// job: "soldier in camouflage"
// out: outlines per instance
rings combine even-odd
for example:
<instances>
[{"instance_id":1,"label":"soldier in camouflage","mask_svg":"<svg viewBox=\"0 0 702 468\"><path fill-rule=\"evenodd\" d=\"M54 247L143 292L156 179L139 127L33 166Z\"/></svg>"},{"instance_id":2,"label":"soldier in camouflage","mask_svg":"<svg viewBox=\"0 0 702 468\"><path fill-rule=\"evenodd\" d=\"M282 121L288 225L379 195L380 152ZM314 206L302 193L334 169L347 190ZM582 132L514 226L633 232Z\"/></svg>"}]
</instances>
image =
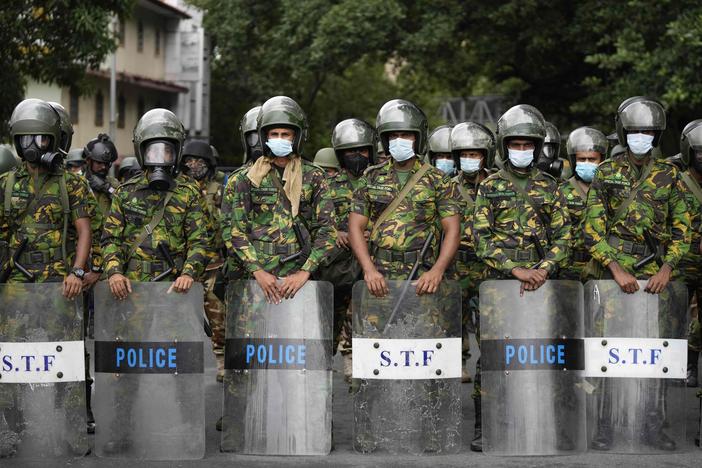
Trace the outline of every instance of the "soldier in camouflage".
<instances>
[{"instance_id":1,"label":"soldier in camouflage","mask_svg":"<svg viewBox=\"0 0 702 468\"><path fill-rule=\"evenodd\" d=\"M105 269L108 278L110 290L117 299L124 300L131 291L131 281L147 282L165 271L172 271L163 280L174 280L173 289L177 292L186 293L196 279L200 278L211 255L213 227L210 225L203 198L196 183L189 177L176 176L179 165L185 132L182 124L172 112L164 109L152 109L142 116L134 130L135 153L145 169L145 173L126 182L114 192L110 211L105 221L102 241ZM160 252L158 245L163 241L175 263L175 268L171 267Z\"/></svg>"},{"instance_id":2,"label":"soldier in camouflage","mask_svg":"<svg viewBox=\"0 0 702 468\"><path fill-rule=\"evenodd\" d=\"M325 147L317 151L314 158L313 163L323 169L324 169L330 181L338 176L341 168L333 148L329 147Z\"/></svg>"},{"instance_id":3,"label":"soldier in camouflage","mask_svg":"<svg viewBox=\"0 0 702 468\"><path fill-rule=\"evenodd\" d=\"M535 155L541 154L546 134L546 123L541 113L534 107L527 105L518 105L511 108L500 117L497 126L497 144L502 160L502 169L486 178L478 187L473 222L473 232L477 255L488 267L486 272L487 278L506 279L517 278L521 283L521 290L536 290L550 277L556 277L561 265L568 257L571 234L571 227L564 196L555 178L535 167ZM474 438L471 444L471 450L482 451L480 392L475 395L476 426ZM480 386L476 376L476 390Z\"/></svg>"},{"instance_id":4,"label":"soldier in camouflage","mask_svg":"<svg viewBox=\"0 0 702 468\"><path fill-rule=\"evenodd\" d=\"M689 252L683 256L678 265L678 269L688 287L689 303L693 303L695 297L698 306L692 309L693 315L690 320L688 339L688 353L687 386L696 388L699 384L698 375L699 354L702 349L702 330L699 319L699 305L702 298L702 192L702 119L698 119L687 124L681 133L680 151L680 157L686 169L681 174L683 193L687 203L690 216L690 230L691 240Z\"/></svg>"},{"instance_id":5,"label":"soldier in camouflage","mask_svg":"<svg viewBox=\"0 0 702 468\"><path fill-rule=\"evenodd\" d=\"M624 154L611 158L598 166L588 193L584 224L585 244L593 257L584 272L587 278L614 279L624 293L633 293L640 289L636 279L647 279L646 292L658 294L664 291L674 270L690 249L690 218L678 169L672 164L653 155L653 150L658 144L666 124L665 110L657 101L642 97L633 97L624 101L618 108L616 122L619 143L627 148ZM642 434L643 442L662 450L675 450L675 443L662 431L665 395L647 395L647 427L652 428ZM604 410L600 416L597 431L590 447L597 450L609 450L612 442L612 428ZM638 262L654 253L658 261ZM646 242L646 234L657 244L653 250ZM609 401L607 387L604 387L604 400Z\"/></svg>"},{"instance_id":6,"label":"soldier in camouflage","mask_svg":"<svg viewBox=\"0 0 702 468\"><path fill-rule=\"evenodd\" d=\"M449 145L456 165L459 169L458 175L453 179L457 186L463 206L463 213L461 223L461 240L455 261L455 276L461 282L463 319L463 382L470 382L465 363L469 358L469 332L474 332L479 344L479 301L478 292L480 283L485 277L485 266L475 253L472 228L475 200L479 184L489 175L488 168L492 167L496 148L494 135L488 128L478 123L467 122L456 125L451 131ZM476 385L479 389L479 373L476 377Z\"/></svg>"},{"instance_id":7,"label":"soldier in camouflage","mask_svg":"<svg viewBox=\"0 0 702 468\"><path fill-rule=\"evenodd\" d=\"M86 166L86 162L83 158L83 148L77 148L69 151L66 157L65 162L65 166L67 171L83 176L85 173Z\"/></svg>"},{"instance_id":8,"label":"soldier in camouflage","mask_svg":"<svg viewBox=\"0 0 702 468\"><path fill-rule=\"evenodd\" d=\"M225 200L223 205L222 234L228 256L238 258L249 277L253 277L262 288L268 301L275 304L294 296L316 270L335 245L334 209L324 171L302 158L302 150L307 134L306 115L295 101L285 96L276 96L263 103L257 118L258 137L263 149L263 156L250 166L232 174L225 190ZM302 237L298 239L296 228ZM277 277L284 278L279 284Z\"/></svg>"},{"instance_id":9,"label":"soldier in camouflage","mask_svg":"<svg viewBox=\"0 0 702 468\"><path fill-rule=\"evenodd\" d=\"M332 282L335 287L334 295L335 311L335 337L338 342L338 348L344 359L344 378L350 383L352 370L351 325L352 316L351 307L352 286L360 275L360 267L350 248L348 236L348 221L354 193L360 186L360 179L367 167L376 163L375 152L377 144L375 129L365 121L357 119L346 119L335 126L332 135L333 155L339 166L340 172L330 183L331 196L333 200L337 222L337 239L335 248L329 257L330 261L320 269L320 277Z\"/></svg>"},{"instance_id":10,"label":"soldier in camouflage","mask_svg":"<svg viewBox=\"0 0 702 468\"><path fill-rule=\"evenodd\" d=\"M562 177L563 167L563 161L559 158L560 148L560 133L556 126L550 122L546 122L546 136L544 142L542 151L537 160L536 167L552 176L558 180Z\"/></svg>"},{"instance_id":11,"label":"soldier in camouflage","mask_svg":"<svg viewBox=\"0 0 702 468\"><path fill-rule=\"evenodd\" d=\"M120 184L138 175L142 175L142 170L136 157L130 156L123 159L119 165L118 175L118 179Z\"/></svg>"},{"instance_id":12,"label":"soldier in camouflage","mask_svg":"<svg viewBox=\"0 0 702 468\"><path fill-rule=\"evenodd\" d=\"M429 134L428 141L428 148L427 155L431 164L442 172L450 177L454 175L456 171L456 164L452 155L449 142L452 126L448 125L442 125L437 127Z\"/></svg>"},{"instance_id":13,"label":"soldier in camouflage","mask_svg":"<svg viewBox=\"0 0 702 468\"><path fill-rule=\"evenodd\" d=\"M90 221L94 208L90 203L90 191L86 182L82 177L63 170L62 165L69 133L61 124L61 118L56 108L39 99L27 99L18 104L10 119L11 136L22 163L0 177L0 250L4 250L2 271L8 283L47 282L63 282L63 295L69 299L75 298L82 292L85 270L91 246L91 232ZM13 397L5 392L13 390L3 385L0 394L0 439L19 440L11 436L2 413L6 402L13 402ZM84 436L79 439L66 441L76 455L85 455L88 445ZM75 408L82 403L82 398L76 391L63 396L64 406ZM10 262L9 257L21 248L17 263ZM75 336L75 329L66 329L61 332L66 337ZM84 424L84 420L68 419L71 426ZM2 445L0 452L7 450L14 451L11 443ZM57 318L57 323L70 323L74 321ZM66 412L77 415L76 411ZM0 453L1 457L10 453Z\"/></svg>"},{"instance_id":14,"label":"soldier in camouflage","mask_svg":"<svg viewBox=\"0 0 702 468\"><path fill-rule=\"evenodd\" d=\"M111 166L118 158L117 150L114 144L108 135L104 134L100 134L95 138L88 142L83 151L83 156L87 163L86 177L94 194L98 202L98 206L103 217L106 216L110 209L112 195L119 184L117 180L108 174Z\"/></svg>"},{"instance_id":15,"label":"soldier in camouflage","mask_svg":"<svg viewBox=\"0 0 702 468\"><path fill-rule=\"evenodd\" d=\"M204 288L204 303L205 313L212 329L212 347L217 363L217 381L223 382L224 373L225 325L226 321L224 305L214 292L217 279L223 264L223 244L221 235L220 212L223 195L223 185L224 175L221 171L217 171L217 161L214 156L212 148L207 142L200 140L190 140L184 145L181 168L184 174L194 179L205 202L206 210L210 225L214 226L214 243L212 247L213 257L207 266L202 280Z\"/></svg>"},{"instance_id":16,"label":"soldier in camouflage","mask_svg":"<svg viewBox=\"0 0 702 468\"><path fill-rule=\"evenodd\" d=\"M598 164L602 162L607 154L608 141L603 133L591 127L580 127L569 134L566 145L570 164L575 170L575 175L561 184L561 189L565 196L572 227L571 246L571 254L561 270L559 278L580 281L582 277L583 270L592 257L584 245L583 228L584 215L588 191Z\"/></svg>"}]
</instances>

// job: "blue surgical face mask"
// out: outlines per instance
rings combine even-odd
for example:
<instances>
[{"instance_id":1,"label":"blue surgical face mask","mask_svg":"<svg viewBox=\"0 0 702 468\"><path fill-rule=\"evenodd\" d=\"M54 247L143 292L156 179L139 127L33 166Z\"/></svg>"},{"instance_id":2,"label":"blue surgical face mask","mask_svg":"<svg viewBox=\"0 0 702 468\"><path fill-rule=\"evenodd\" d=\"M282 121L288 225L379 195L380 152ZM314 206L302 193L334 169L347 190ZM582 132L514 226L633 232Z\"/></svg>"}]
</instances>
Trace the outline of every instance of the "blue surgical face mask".
<instances>
[{"instance_id":1,"label":"blue surgical face mask","mask_svg":"<svg viewBox=\"0 0 702 468\"><path fill-rule=\"evenodd\" d=\"M480 170L481 163L481 159L467 158L460 158L460 166L462 171L468 174L472 174Z\"/></svg>"},{"instance_id":2,"label":"blue surgical face mask","mask_svg":"<svg viewBox=\"0 0 702 468\"><path fill-rule=\"evenodd\" d=\"M576 165L575 170L580 179L587 183L589 183L593 180L595 172L597 168L597 164L588 162L577 162Z\"/></svg>"},{"instance_id":3,"label":"blue surgical face mask","mask_svg":"<svg viewBox=\"0 0 702 468\"><path fill-rule=\"evenodd\" d=\"M631 133L626 136L627 140L627 144L632 154L640 159L647 155L653 148L653 144L654 136L644 134L640 133Z\"/></svg>"},{"instance_id":4,"label":"blue surgical face mask","mask_svg":"<svg viewBox=\"0 0 702 468\"><path fill-rule=\"evenodd\" d=\"M286 139L278 138L273 138L266 141L266 145L270 148L273 154L278 157L285 157L291 154L293 150L292 142Z\"/></svg>"},{"instance_id":5,"label":"blue surgical face mask","mask_svg":"<svg viewBox=\"0 0 702 468\"><path fill-rule=\"evenodd\" d=\"M455 163L453 160L445 159L437 159L435 162L436 167L444 173L449 175L453 174L455 167Z\"/></svg>"},{"instance_id":6,"label":"blue surgical face mask","mask_svg":"<svg viewBox=\"0 0 702 468\"><path fill-rule=\"evenodd\" d=\"M534 150L514 150L508 148L508 154L509 160L514 167L521 168L526 168L533 162L534 158Z\"/></svg>"},{"instance_id":7,"label":"blue surgical face mask","mask_svg":"<svg viewBox=\"0 0 702 468\"><path fill-rule=\"evenodd\" d=\"M389 141L389 150L392 156L396 161L401 162L405 161L415 156L414 147L414 142L411 140L401 138L397 138Z\"/></svg>"}]
</instances>

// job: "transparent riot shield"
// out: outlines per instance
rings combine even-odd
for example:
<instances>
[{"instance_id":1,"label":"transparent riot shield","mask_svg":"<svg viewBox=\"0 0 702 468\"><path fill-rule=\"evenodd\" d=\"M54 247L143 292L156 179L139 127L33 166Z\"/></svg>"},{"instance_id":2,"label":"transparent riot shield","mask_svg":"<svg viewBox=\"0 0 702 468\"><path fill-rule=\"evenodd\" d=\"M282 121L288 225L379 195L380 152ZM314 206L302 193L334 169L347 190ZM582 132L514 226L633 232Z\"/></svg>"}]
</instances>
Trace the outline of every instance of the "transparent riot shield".
<instances>
[{"instance_id":1,"label":"transparent riot shield","mask_svg":"<svg viewBox=\"0 0 702 468\"><path fill-rule=\"evenodd\" d=\"M353 342L354 429L353 442L355 450L365 453L378 452L422 454L444 454L457 453L461 448L461 298L460 287L456 281L443 281L435 294L417 296L413 285L409 285L404 281L388 281L389 295L381 298L371 296L364 281L359 281L353 287Z\"/></svg>"},{"instance_id":2,"label":"transparent riot shield","mask_svg":"<svg viewBox=\"0 0 702 468\"><path fill-rule=\"evenodd\" d=\"M95 447L98 456L107 457L160 460L196 459L204 457L205 447L203 373L204 362L203 295L202 285L196 282L186 295L168 291L172 282L132 283L132 292L126 300L120 301L113 297L106 282L100 282L95 288L95 368L96 390L93 405L96 422Z\"/></svg>"},{"instance_id":3,"label":"transparent riot shield","mask_svg":"<svg viewBox=\"0 0 702 468\"><path fill-rule=\"evenodd\" d=\"M526 291L520 296L520 282L516 280L484 281L480 286L481 378L483 452L496 455L543 455L572 454L585 451L585 393L582 389L580 374L584 366L582 337L584 331L582 285L574 281L548 281L536 291Z\"/></svg>"},{"instance_id":4,"label":"transparent riot shield","mask_svg":"<svg viewBox=\"0 0 702 468\"><path fill-rule=\"evenodd\" d=\"M626 453L664 452L682 448L685 443L685 386L687 354L686 328L687 320L687 289L683 283L673 282L658 296L643 291L648 281L639 281L639 292L626 295L612 279L586 282L585 291L586 325L588 337L586 342L587 366L585 371L591 391L588 400L588 442L592 449Z\"/></svg>"},{"instance_id":5,"label":"transparent riot shield","mask_svg":"<svg viewBox=\"0 0 702 468\"><path fill-rule=\"evenodd\" d=\"M331 452L333 287L329 282L308 281L295 296L276 305L267 303L263 292L256 281L237 281L229 284L226 297L227 311L224 388L221 451L268 455L325 455Z\"/></svg>"},{"instance_id":6,"label":"transparent riot shield","mask_svg":"<svg viewBox=\"0 0 702 468\"><path fill-rule=\"evenodd\" d=\"M62 297L62 283L45 283L41 284L0 284L0 458L10 457L33 459L66 458L84 456L89 452L90 446L86 431L85 378L82 314L79 300L70 301Z\"/></svg>"}]
</instances>

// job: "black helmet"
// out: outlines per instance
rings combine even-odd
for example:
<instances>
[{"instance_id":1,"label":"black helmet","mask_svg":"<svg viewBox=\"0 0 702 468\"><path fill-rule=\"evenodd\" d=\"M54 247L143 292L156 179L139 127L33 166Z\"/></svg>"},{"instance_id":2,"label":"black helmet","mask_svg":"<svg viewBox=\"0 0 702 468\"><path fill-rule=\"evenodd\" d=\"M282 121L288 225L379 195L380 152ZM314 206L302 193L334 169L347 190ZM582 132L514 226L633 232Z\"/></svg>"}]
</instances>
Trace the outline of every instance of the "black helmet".
<instances>
[{"instance_id":1,"label":"black helmet","mask_svg":"<svg viewBox=\"0 0 702 468\"><path fill-rule=\"evenodd\" d=\"M191 156L204 159L212 170L216 167L217 162L212 150L212 146L202 140L191 139L186 142L183 149L181 161L185 159L186 156Z\"/></svg>"},{"instance_id":2,"label":"black helmet","mask_svg":"<svg viewBox=\"0 0 702 468\"><path fill-rule=\"evenodd\" d=\"M104 163L110 165L118 159L118 155L117 150L109 135L100 133L95 139L88 142L83 151L84 158Z\"/></svg>"},{"instance_id":3,"label":"black helmet","mask_svg":"<svg viewBox=\"0 0 702 468\"><path fill-rule=\"evenodd\" d=\"M369 152L369 164L373 165L377 162L376 154L377 140L374 128L368 123L359 119L351 118L339 122L335 127L332 133L331 142L342 168L344 165L342 154L343 150L362 148L367 148Z\"/></svg>"}]
</instances>

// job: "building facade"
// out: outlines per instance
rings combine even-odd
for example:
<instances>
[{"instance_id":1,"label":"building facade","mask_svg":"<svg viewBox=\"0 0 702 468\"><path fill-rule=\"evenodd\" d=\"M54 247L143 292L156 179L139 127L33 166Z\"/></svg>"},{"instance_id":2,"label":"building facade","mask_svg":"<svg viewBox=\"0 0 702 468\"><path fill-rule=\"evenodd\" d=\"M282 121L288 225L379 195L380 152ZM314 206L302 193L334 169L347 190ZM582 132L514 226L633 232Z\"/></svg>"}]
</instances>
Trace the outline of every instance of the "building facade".
<instances>
[{"instance_id":1,"label":"building facade","mask_svg":"<svg viewBox=\"0 0 702 468\"><path fill-rule=\"evenodd\" d=\"M209 94L210 90L209 39L202 25L202 12L180 0L138 0L131 17L116 20L114 25L119 39L119 45L114 56L116 80L114 138L121 159L134 154L132 132L140 116L150 109L158 107L170 109L182 120L190 137L209 139ZM113 57L109 56L98 70L88 70L90 89L80 96L73 88L29 81L25 97L38 98L62 103L71 116L74 128L73 148L82 147L99 133L110 133L110 80Z\"/></svg>"}]
</instances>

